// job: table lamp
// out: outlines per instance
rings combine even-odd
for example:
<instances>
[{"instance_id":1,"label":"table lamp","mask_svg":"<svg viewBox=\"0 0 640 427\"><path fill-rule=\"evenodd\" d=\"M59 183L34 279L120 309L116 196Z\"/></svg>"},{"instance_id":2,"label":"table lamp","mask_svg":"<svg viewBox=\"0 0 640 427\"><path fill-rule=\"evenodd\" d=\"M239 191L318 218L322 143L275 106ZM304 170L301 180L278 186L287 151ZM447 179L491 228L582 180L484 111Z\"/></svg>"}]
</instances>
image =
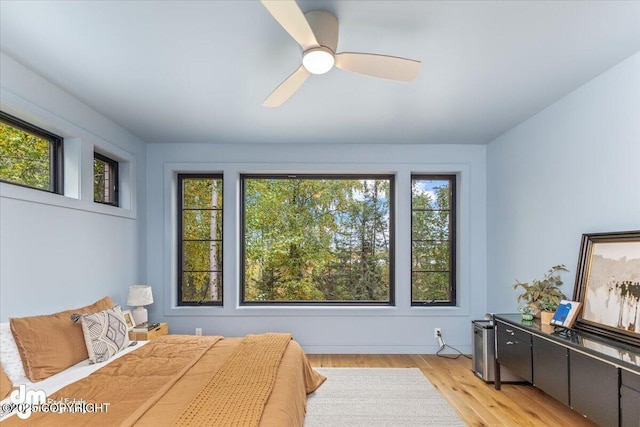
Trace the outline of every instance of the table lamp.
<instances>
[{"instance_id":1,"label":"table lamp","mask_svg":"<svg viewBox=\"0 0 640 427\"><path fill-rule=\"evenodd\" d=\"M147 309L143 306L153 303L152 289L150 285L130 285L127 301L127 305L132 306L138 306L131 312L136 325L143 323L148 321L148 316Z\"/></svg>"}]
</instances>

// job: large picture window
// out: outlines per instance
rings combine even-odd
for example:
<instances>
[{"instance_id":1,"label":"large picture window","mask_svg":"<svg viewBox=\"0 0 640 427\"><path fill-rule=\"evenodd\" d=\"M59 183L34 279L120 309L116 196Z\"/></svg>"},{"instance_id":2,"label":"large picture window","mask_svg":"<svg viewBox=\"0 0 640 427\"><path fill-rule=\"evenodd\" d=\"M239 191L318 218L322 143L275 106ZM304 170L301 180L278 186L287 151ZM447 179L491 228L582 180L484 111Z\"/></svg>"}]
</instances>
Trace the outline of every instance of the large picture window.
<instances>
[{"instance_id":1,"label":"large picture window","mask_svg":"<svg viewBox=\"0 0 640 427\"><path fill-rule=\"evenodd\" d=\"M6 182L59 194L63 193L62 172L62 138L5 113L0 111L0 181Z\"/></svg>"},{"instance_id":2,"label":"large picture window","mask_svg":"<svg viewBox=\"0 0 640 427\"><path fill-rule=\"evenodd\" d=\"M454 175L437 176L433 175L413 175L412 180L412 213L411 230L412 248L411 252L412 272L411 276L412 290L412 305L424 306L433 305L456 305L455 263L456 235L455 231L456 179Z\"/></svg>"},{"instance_id":3,"label":"large picture window","mask_svg":"<svg viewBox=\"0 0 640 427\"><path fill-rule=\"evenodd\" d=\"M242 286L242 304L289 303L352 304L393 304L393 200L394 178L389 175L296 175L242 175L241 179L242 197Z\"/></svg>"},{"instance_id":4,"label":"large picture window","mask_svg":"<svg viewBox=\"0 0 640 427\"><path fill-rule=\"evenodd\" d=\"M178 216L179 232L178 265L179 269L178 286L178 305L222 305L222 283L223 265L222 252L223 230L223 180L221 174L178 174L178 199L179 203Z\"/></svg>"}]
</instances>

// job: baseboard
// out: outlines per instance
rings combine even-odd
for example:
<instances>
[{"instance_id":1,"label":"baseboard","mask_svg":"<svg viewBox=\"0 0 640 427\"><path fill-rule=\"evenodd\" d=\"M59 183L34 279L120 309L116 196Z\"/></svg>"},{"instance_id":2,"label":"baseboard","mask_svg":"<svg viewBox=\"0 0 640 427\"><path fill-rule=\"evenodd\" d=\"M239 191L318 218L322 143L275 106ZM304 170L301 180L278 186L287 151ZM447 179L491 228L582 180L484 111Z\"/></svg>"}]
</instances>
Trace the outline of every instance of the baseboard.
<instances>
[{"instance_id":1,"label":"baseboard","mask_svg":"<svg viewBox=\"0 0 640 427\"><path fill-rule=\"evenodd\" d=\"M346 345L301 345L307 354L313 354L434 354L440 349L437 345L429 346L410 346L402 345L398 346L390 345L356 345L352 346ZM472 347L469 345L454 346L453 347L464 354L471 354ZM454 350L447 348L441 353L446 354L457 354Z\"/></svg>"}]
</instances>

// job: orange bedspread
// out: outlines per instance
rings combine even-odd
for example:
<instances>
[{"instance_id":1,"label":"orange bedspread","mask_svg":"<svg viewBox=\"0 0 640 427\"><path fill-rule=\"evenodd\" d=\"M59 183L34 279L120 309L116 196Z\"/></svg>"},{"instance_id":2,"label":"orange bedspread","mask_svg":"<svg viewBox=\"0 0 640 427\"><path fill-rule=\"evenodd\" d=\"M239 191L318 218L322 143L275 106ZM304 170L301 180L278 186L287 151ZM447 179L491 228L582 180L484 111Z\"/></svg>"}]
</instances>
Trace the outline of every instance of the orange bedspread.
<instances>
[{"instance_id":1,"label":"orange bedspread","mask_svg":"<svg viewBox=\"0 0 640 427\"><path fill-rule=\"evenodd\" d=\"M17 425L116 426L162 426L175 424L179 417L240 344L242 338L202 337L170 335L155 340L143 347L112 362L88 377L66 387L49 397L56 401L82 399L88 402L109 404L107 411L82 414L74 413L34 413L26 420L20 420L15 415L1 424L9 426ZM261 418L260 426L302 426L306 409L306 394L312 392L324 381L324 377L312 370L302 349L294 340L287 345L279 365L274 384Z\"/></svg>"}]
</instances>

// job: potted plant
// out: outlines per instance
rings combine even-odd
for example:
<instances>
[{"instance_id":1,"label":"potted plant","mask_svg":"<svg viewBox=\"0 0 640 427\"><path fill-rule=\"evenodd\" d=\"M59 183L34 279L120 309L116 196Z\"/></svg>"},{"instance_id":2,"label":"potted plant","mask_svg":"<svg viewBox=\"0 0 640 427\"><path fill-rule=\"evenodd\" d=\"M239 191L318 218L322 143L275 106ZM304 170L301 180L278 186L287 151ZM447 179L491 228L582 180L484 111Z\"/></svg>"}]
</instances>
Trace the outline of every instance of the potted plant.
<instances>
[{"instance_id":1,"label":"potted plant","mask_svg":"<svg viewBox=\"0 0 640 427\"><path fill-rule=\"evenodd\" d=\"M568 271L564 264L551 267L545 274L542 280L534 279L530 283L517 281L513 286L514 289L522 288L522 292L517 299L518 303L523 302L530 307L536 316L540 315L542 323L548 324L559 304L561 299L566 299L565 295L559 288L563 283L559 273L563 271ZM541 313L550 313L544 315L544 320Z\"/></svg>"},{"instance_id":2,"label":"potted plant","mask_svg":"<svg viewBox=\"0 0 640 427\"><path fill-rule=\"evenodd\" d=\"M531 306L527 304L520 307L519 310L521 314L522 319L526 321L530 321L533 320L534 314L534 310Z\"/></svg>"},{"instance_id":3,"label":"potted plant","mask_svg":"<svg viewBox=\"0 0 640 427\"><path fill-rule=\"evenodd\" d=\"M557 303L555 300L549 299L544 299L539 302L538 306L540 309L540 314L541 324L547 325L550 324L554 314L557 309L559 304L559 299Z\"/></svg>"}]
</instances>

